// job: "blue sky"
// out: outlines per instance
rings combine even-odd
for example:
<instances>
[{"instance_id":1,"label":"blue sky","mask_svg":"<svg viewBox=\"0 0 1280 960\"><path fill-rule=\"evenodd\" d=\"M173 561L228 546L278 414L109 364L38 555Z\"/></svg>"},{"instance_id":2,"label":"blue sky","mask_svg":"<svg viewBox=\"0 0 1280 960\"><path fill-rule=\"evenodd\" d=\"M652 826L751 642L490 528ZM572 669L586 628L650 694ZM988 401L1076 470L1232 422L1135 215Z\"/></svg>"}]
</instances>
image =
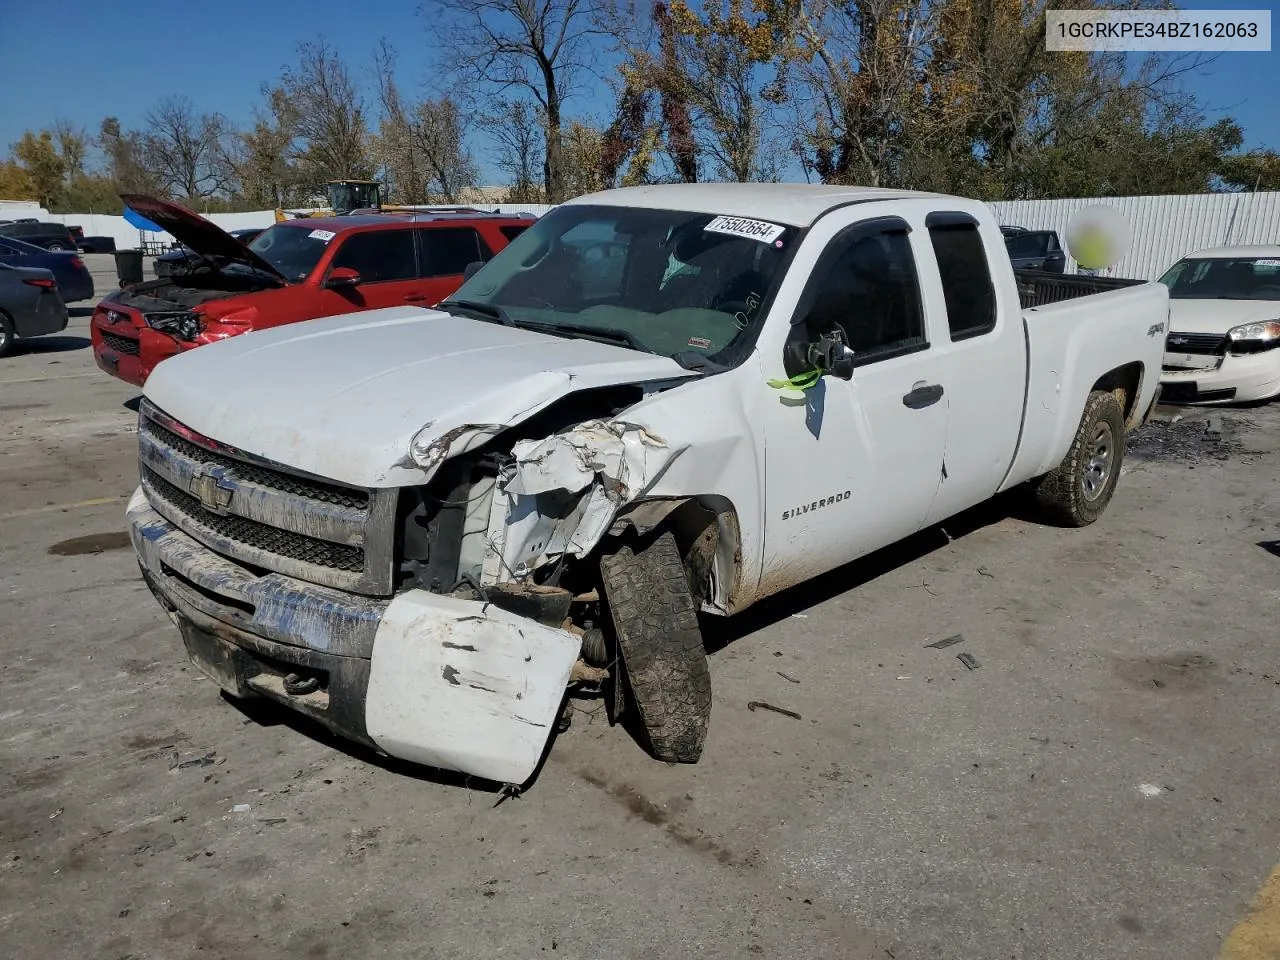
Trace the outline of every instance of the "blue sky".
<instances>
[{"instance_id":1,"label":"blue sky","mask_svg":"<svg viewBox=\"0 0 1280 960\"><path fill-rule=\"evenodd\" d=\"M237 123L249 120L263 81L276 78L281 68L293 60L296 43L323 35L337 48L360 79L367 79L372 51L381 38L389 39L399 51L399 80L405 93L431 89L434 66L425 23L412 0L309 0L226 0L214 5L136 0L120 3L61 0L43 4L12 0L0 0L5 52L0 57L0 89L7 91L0 113L0 156L25 130L45 127L60 115L95 131L102 117L115 114L127 128L140 126L149 107L167 94L185 94L202 110L221 112ZM1273 52L1221 54L1185 82L1213 116L1232 115L1245 127L1246 145L1280 148L1280 105L1275 96L1280 77L1280 51L1273 42ZM593 96L570 103L570 113L606 116L611 102L607 84L598 83ZM1239 9L1251 4L1218 0L1196 0L1195 9ZM496 176L480 142L476 142L486 180Z\"/></svg>"}]
</instances>

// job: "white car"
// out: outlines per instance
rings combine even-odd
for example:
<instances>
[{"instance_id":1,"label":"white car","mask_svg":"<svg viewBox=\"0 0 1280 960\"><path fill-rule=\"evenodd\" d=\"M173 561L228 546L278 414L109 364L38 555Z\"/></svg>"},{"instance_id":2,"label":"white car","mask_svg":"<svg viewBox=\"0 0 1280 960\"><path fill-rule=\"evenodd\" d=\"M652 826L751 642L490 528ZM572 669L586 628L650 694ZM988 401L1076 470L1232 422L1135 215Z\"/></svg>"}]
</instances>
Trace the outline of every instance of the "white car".
<instances>
[{"instance_id":1,"label":"white car","mask_svg":"<svg viewBox=\"0 0 1280 960\"><path fill-rule=\"evenodd\" d=\"M1161 377L1163 401L1218 404L1264 401L1280 395L1280 244L1210 248L1190 254L1171 267L1160 280L1170 290L1170 323Z\"/></svg>"}]
</instances>

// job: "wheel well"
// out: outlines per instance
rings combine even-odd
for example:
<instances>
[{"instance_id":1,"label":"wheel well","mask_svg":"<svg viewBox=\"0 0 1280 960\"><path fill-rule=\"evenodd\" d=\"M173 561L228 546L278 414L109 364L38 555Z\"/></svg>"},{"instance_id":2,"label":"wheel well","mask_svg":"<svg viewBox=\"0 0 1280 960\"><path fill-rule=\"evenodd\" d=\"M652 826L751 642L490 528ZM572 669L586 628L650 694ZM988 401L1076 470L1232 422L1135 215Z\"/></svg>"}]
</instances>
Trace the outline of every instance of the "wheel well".
<instances>
[{"instance_id":1,"label":"wheel well","mask_svg":"<svg viewBox=\"0 0 1280 960\"><path fill-rule=\"evenodd\" d=\"M726 611L730 598L738 592L742 568L741 539L736 509L728 499L716 494L690 497L644 500L631 504L616 517L612 530L615 535L628 531L644 537L656 530L670 530L675 537L695 601Z\"/></svg>"},{"instance_id":2,"label":"wheel well","mask_svg":"<svg viewBox=\"0 0 1280 960\"><path fill-rule=\"evenodd\" d=\"M1144 365L1140 362L1136 361L1116 368L1108 372L1098 379L1092 387L1090 392L1100 390L1114 393L1124 412L1126 429L1132 429L1137 412L1136 407L1144 376Z\"/></svg>"}]
</instances>

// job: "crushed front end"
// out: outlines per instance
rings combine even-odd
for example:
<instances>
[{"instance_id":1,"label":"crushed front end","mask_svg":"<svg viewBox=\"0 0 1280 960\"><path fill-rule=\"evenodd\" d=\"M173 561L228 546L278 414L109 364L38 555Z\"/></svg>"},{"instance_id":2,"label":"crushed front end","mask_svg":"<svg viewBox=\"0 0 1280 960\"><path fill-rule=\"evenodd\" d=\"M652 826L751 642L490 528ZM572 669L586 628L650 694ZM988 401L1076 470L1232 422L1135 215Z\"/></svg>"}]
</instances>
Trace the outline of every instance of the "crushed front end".
<instances>
[{"instance_id":1,"label":"crushed front end","mask_svg":"<svg viewBox=\"0 0 1280 960\"><path fill-rule=\"evenodd\" d=\"M571 608L589 615L595 600L586 577L570 568L568 548L555 556L557 529L571 542L582 524L569 522L576 511L590 517L589 498L566 496L559 516L546 494L531 494L539 508L523 527L495 542L496 487L509 479L515 456L483 454L444 460L428 481L415 488L357 488L299 472L201 436L144 400L139 421L140 485L126 510L132 539L146 583L177 625L192 661L230 695L268 697L316 720L335 732L393 756L515 785L531 777L546 747L573 675L600 676L579 661L585 649L599 649L598 637L572 621Z\"/></svg>"}]
</instances>

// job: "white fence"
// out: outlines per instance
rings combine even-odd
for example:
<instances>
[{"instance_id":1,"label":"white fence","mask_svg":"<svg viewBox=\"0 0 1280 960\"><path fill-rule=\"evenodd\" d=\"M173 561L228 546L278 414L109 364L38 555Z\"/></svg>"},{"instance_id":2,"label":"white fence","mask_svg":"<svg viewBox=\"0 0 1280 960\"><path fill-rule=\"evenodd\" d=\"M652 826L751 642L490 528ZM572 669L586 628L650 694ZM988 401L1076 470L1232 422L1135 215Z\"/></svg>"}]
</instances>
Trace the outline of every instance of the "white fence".
<instances>
[{"instance_id":1,"label":"white fence","mask_svg":"<svg viewBox=\"0 0 1280 960\"><path fill-rule=\"evenodd\" d=\"M1149 280L1157 279L1182 256L1207 247L1243 244L1280 244L1280 192L1147 196L1117 198L995 202L991 205L1002 224L1057 231L1064 238L1070 215L1084 207L1098 203L1114 207L1127 219L1133 234L1129 251L1119 263L1108 271L1109 275ZM1069 260L1067 272L1076 272L1075 260Z\"/></svg>"},{"instance_id":2,"label":"white fence","mask_svg":"<svg viewBox=\"0 0 1280 960\"><path fill-rule=\"evenodd\" d=\"M1280 192L1193 195L994 202L991 206L1002 224L1058 231L1064 238L1070 215L1083 207L1100 203L1115 207L1127 218L1134 240L1127 254L1108 274L1143 279L1156 279L1179 258L1200 248L1232 244L1280 243ZM51 214L36 205L0 202L0 218L32 217L82 226L86 236L112 236L119 247L136 247L142 238L172 242L168 234L143 234L119 216L87 214ZM224 229L266 227L274 223L274 210L211 215L207 218ZM550 205L477 203L477 209L541 215L554 208ZM1068 261L1067 272L1077 271L1075 260Z\"/></svg>"}]
</instances>

